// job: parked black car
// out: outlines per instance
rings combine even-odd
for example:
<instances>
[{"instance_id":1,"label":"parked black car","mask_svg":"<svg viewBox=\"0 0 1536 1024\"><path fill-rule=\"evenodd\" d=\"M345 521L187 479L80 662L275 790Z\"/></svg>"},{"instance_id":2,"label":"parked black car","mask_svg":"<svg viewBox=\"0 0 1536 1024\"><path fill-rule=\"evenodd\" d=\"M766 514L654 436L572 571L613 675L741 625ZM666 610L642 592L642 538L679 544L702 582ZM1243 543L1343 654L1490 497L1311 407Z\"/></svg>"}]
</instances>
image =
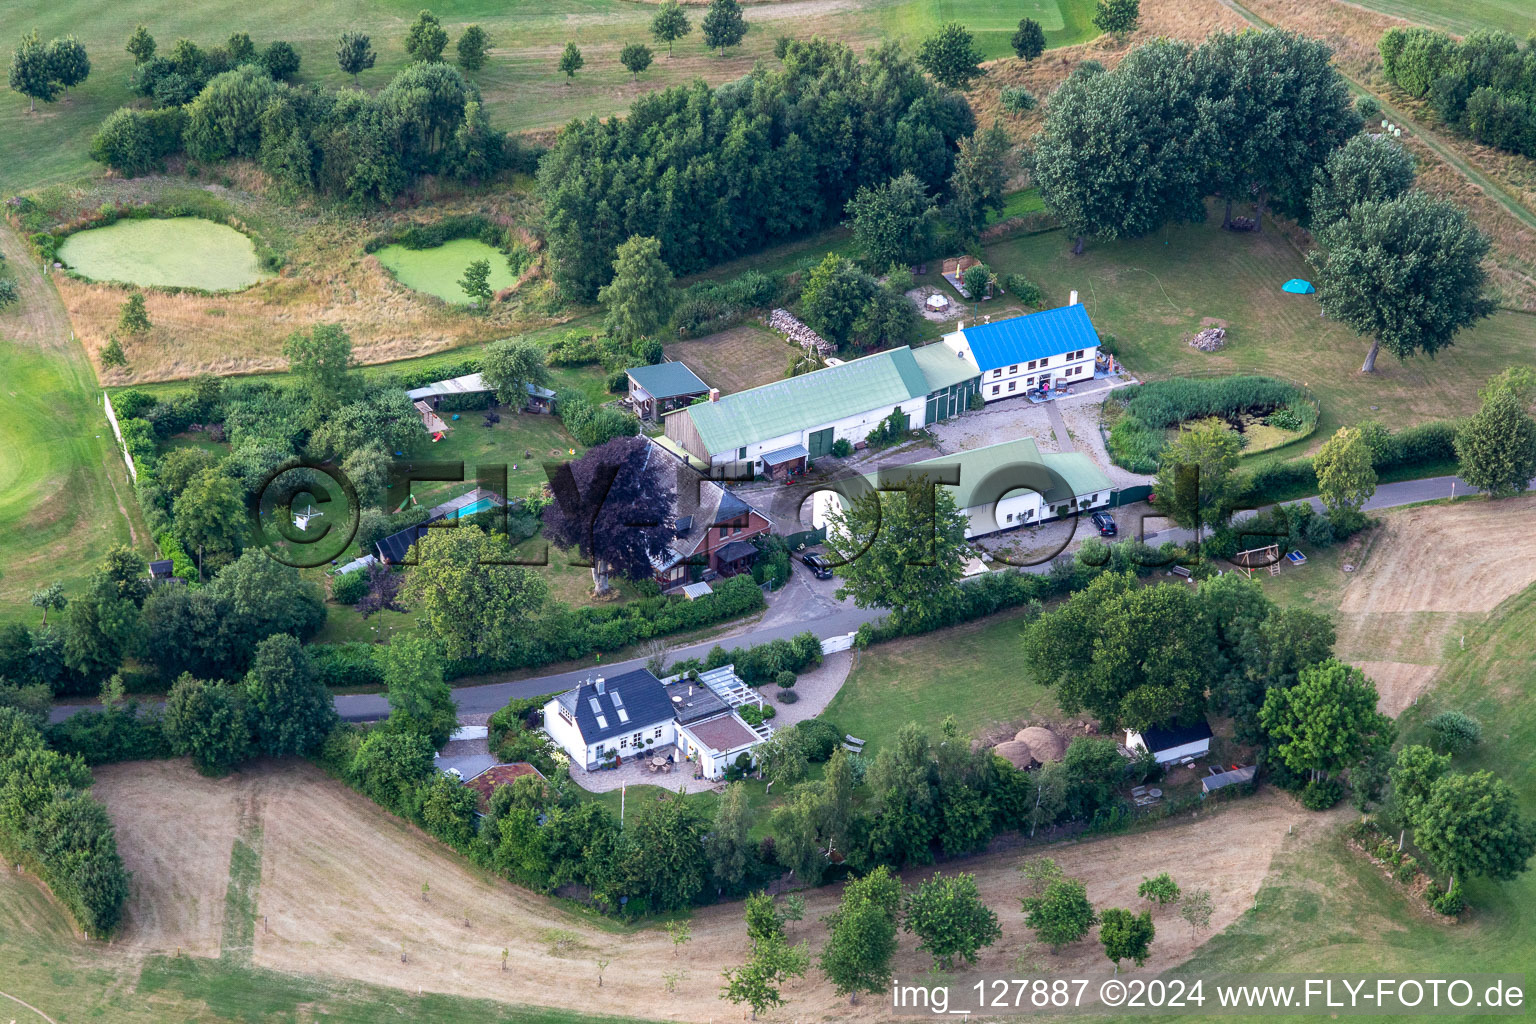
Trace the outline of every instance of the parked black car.
<instances>
[{"instance_id":1,"label":"parked black car","mask_svg":"<svg viewBox=\"0 0 1536 1024\"><path fill-rule=\"evenodd\" d=\"M1091 520L1098 529L1100 536L1107 537L1117 536L1117 526L1113 518L1108 513L1100 511L1092 514Z\"/></svg>"},{"instance_id":2,"label":"parked black car","mask_svg":"<svg viewBox=\"0 0 1536 1024\"><path fill-rule=\"evenodd\" d=\"M806 553L801 558L802 562L810 569L817 579L829 579L834 575L829 562L824 556L814 553Z\"/></svg>"}]
</instances>

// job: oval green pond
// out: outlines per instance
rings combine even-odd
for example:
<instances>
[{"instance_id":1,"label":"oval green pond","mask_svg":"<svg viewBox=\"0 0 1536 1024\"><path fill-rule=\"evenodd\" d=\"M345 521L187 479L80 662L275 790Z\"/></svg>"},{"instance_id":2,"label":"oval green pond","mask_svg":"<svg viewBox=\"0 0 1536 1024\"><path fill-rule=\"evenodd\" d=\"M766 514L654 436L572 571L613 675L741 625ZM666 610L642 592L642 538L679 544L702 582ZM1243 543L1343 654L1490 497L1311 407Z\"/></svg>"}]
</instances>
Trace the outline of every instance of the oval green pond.
<instances>
[{"instance_id":1,"label":"oval green pond","mask_svg":"<svg viewBox=\"0 0 1536 1024\"><path fill-rule=\"evenodd\" d=\"M197 288L212 291L236 290L250 286L264 277L251 239L235 229L202 218L189 216L158 219L130 219L76 233L66 238L58 250L58 259L77 273L94 280L152 286Z\"/></svg>"},{"instance_id":2,"label":"oval green pond","mask_svg":"<svg viewBox=\"0 0 1536 1024\"><path fill-rule=\"evenodd\" d=\"M506 254L477 239L454 239L436 247L425 249L410 249L398 244L385 247L374 253L380 263L406 287L433 295L451 304L470 304L459 282L470 263L483 259L490 263L489 285L494 292L512 286L517 280L508 266Z\"/></svg>"}]
</instances>

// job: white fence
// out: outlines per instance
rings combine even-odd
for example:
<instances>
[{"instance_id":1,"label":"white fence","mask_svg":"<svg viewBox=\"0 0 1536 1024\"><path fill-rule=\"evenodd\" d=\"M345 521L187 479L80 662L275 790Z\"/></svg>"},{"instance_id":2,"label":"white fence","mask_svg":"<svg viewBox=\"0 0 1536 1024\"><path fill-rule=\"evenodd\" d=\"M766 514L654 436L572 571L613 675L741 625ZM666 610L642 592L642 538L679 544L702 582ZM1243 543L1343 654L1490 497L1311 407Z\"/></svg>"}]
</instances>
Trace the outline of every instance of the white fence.
<instances>
[{"instance_id":1,"label":"white fence","mask_svg":"<svg viewBox=\"0 0 1536 1024\"><path fill-rule=\"evenodd\" d=\"M849 650L853 647L857 632L851 632L846 634L826 638L822 640L821 645L823 654L830 654Z\"/></svg>"},{"instance_id":2,"label":"white fence","mask_svg":"<svg viewBox=\"0 0 1536 1024\"><path fill-rule=\"evenodd\" d=\"M113 406L107 393L103 390L103 400L106 416L111 426L119 448L125 462L130 478L136 483L136 468L133 460L126 447Z\"/></svg>"}]
</instances>

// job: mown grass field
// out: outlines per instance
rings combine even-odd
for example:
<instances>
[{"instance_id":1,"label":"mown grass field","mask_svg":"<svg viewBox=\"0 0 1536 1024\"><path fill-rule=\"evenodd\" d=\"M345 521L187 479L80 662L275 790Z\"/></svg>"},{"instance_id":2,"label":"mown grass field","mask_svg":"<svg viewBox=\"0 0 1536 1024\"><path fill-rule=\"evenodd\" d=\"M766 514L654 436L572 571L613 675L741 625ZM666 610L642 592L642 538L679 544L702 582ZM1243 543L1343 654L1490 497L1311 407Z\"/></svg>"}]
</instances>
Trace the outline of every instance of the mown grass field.
<instances>
[{"instance_id":1,"label":"mown grass field","mask_svg":"<svg viewBox=\"0 0 1536 1024\"><path fill-rule=\"evenodd\" d=\"M1106 344L1136 376L1149 379L1264 372L1306 384L1322 402L1317 444L1342 426L1373 418L1393 427L1467 415L1477 409L1477 388L1490 377L1516 362L1530 364L1536 347L1536 316L1502 311L1458 336L1455 346L1434 358L1418 357L1402 363L1384 352L1373 376L1358 373L1369 343L1343 326L1321 318L1315 297L1285 294L1279 287L1292 277L1311 278L1312 270L1293 246L1272 228L1261 235L1221 231L1215 219L1202 224L1173 227L1146 239L1088 244L1082 256L1071 256L1071 239L1060 231L1013 237L986 247L982 255L997 274L1021 272L1042 286L1048 307L1065 303L1076 289ZM1202 353L1186 343L1208 317L1226 322L1227 346L1217 353ZM1000 316L1008 308L1010 296L980 304L983 316L995 305Z\"/></svg>"},{"instance_id":2,"label":"mown grass field","mask_svg":"<svg viewBox=\"0 0 1536 1024\"><path fill-rule=\"evenodd\" d=\"M466 23L482 24L493 44L488 65L472 76L483 92L493 125L510 130L554 129L574 117L605 116L625 109L638 94L701 77L715 84L745 75L757 60L770 59L776 37L827 35L861 50L892 37L912 46L948 19L970 24L988 58L1009 54L1008 38L1020 18L1031 15L1043 23L1051 47L1076 43L1098 34L1091 21L1094 0L1027 0L1003 7L922 0L879 0L851 5L838 0L795 0L747 5L748 36L724 56L706 50L698 25L703 7L687 8L695 29L668 54L648 36L654 4L621 0L552 0L546 3L505 5L483 0L452 0L430 4L450 34L448 55ZM300 80L332 88L352 84L336 65L334 53L337 34L348 28L370 33L378 56L377 66L361 76L360 87L376 91L407 63L402 40L422 0L339 0L321 5L288 0L253 6L222 0L192 5L153 0L127 7L91 0L21 0L8 6L6 22L15 35L36 28L44 39L74 32L87 47L94 67L88 81L70 95L29 115L24 98L10 93L0 105L0 137L11 143L0 166L0 190L8 193L98 172L86 153L90 136L109 111L134 99L127 86L132 63L122 46L136 23L145 23L165 51L181 36L209 45L223 42L232 31L247 31L259 46L278 38L293 42L302 56ZM656 63L636 80L616 61L623 44L642 40L657 49ZM556 70L556 61L567 40L582 48L586 66L570 81Z\"/></svg>"},{"instance_id":3,"label":"mown grass field","mask_svg":"<svg viewBox=\"0 0 1536 1024\"><path fill-rule=\"evenodd\" d=\"M1479 29L1503 29L1523 39L1536 28L1536 12L1527 0L1359 0L1362 6L1411 21L1463 34Z\"/></svg>"}]
</instances>

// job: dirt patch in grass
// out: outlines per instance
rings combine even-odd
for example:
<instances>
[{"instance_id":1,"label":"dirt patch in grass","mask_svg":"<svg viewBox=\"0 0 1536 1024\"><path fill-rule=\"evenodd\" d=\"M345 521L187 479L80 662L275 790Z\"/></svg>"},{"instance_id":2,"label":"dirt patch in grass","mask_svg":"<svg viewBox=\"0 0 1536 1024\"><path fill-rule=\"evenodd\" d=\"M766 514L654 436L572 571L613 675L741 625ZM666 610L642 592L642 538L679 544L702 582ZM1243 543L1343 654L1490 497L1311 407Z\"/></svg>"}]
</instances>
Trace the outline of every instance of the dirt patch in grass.
<instances>
[{"instance_id":1,"label":"dirt patch in grass","mask_svg":"<svg viewBox=\"0 0 1536 1024\"><path fill-rule=\"evenodd\" d=\"M1374 682L1379 695L1378 710L1390 717L1396 718L1426 692L1438 670L1439 666L1385 661L1363 661L1354 663L1366 676Z\"/></svg>"},{"instance_id":2,"label":"dirt patch in grass","mask_svg":"<svg viewBox=\"0 0 1536 1024\"><path fill-rule=\"evenodd\" d=\"M1367 559L1351 579L1339 607L1346 613L1398 613L1421 612L1485 613L1536 580L1536 534L1531 529L1536 496L1498 501L1480 500L1410 509L1387 517Z\"/></svg>"},{"instance_id":3,"label":"dirt patch in grass","mask_svg":"<svg viewBox=\"0 0 1536 1024\"><path fill-rule=\"evenodd\" d=\"M740 326L701 338L669 344L663 350L669 359L682 362L707 384L726 393L734 393L774 382L783 378L789 357L794 351L778 334L754 324Z\"/></svg>"},{"instance_id":4,"label":"dirt patch in grass","mask_svg":"<svg viewBox=\"0 0 1536 1024\"><path fill-rule=\"evenodd\" d=\"M229 886L232 842L241 828L260 828L260 882L254 909L254 964L280 971L363 980L397 988L474 994L507 1002L548 1004L627 1015L646 1005L648 1015L698 1020L734 1015L718 998L721 968L744 960L748 946L739 903L701 909L692 918L693 940L680 957L659 927L632 932L566 912L550 901L483 874L420 832L302 762L259 762L225 781L202 780L183 761L126 764L100 771L98 789L118 824L120 842L135 874L129 941L145 942L151 920L156 948L180 946L206 956L217 952L220 920L188 904L221 912ZM1303 833L1322 826L1283 795L1264 795L1232 805L1220 815L1221 842L1212 842L1210 824L1198 819L1145 833L1037 849L1056 857L1069 873L1086 881L1091 899L1098 905L1134 905L1139 878L1175 864L1179 882L1211 888L1217 908L1208 937L1247 911L1292 823ZM1020 852L1008 850L945 865L944 871L972 870L1003 925L1003 938L983 954L981 968L1004 972L1032 943L1018 912ZM880 999L849 1007L815 972L786 989L790 1014L879 1020L886 1014ZM1165 912L1149 970L1161 970L1185 959L1201 940ZM837 886L808 893L806 921L791 926L791 941L807 940L815 954L825 940L820 918L836 906ZM1052 972L1107 971L1097 941L1084 941L1056 956L1034 952ZM930 961L904 936L894 969L904 978L924 971ZM598 988L595 959L611 960ZM911 885L929 872L912 870L903 879ZM508 971L501 971L501 949L509 949ZM665 993L668 975L675 975L675 993Z\"/></svg>"},{"instance_id":5,"label":"dirt patch in grass","mask_svg":"<svg viewBox=\"0 0 1536 1024\"><path fill-rule=\"evenodd\" d=\"M185 760L141 762L96 768L93 794L106 805L114 821L119 850L131 875L126 924L115 942L152 953L181 951L198 956L219 956L232 849L245 803L254 792L241 776L212 780L196 773Z\"/></svg>"}]
</instances>

